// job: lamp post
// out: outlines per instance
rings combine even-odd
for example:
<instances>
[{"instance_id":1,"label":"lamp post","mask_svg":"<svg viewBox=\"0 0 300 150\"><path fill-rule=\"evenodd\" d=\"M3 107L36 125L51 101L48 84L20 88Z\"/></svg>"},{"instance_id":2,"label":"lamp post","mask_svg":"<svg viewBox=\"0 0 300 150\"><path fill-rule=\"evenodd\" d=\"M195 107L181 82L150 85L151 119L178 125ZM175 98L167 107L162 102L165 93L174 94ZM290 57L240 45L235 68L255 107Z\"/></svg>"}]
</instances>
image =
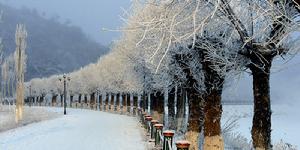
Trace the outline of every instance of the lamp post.
<instances>
[{"instance_id":1,"label":"lamp post","mask_svg":"<svg viewBox=\"0 0 300 150\"><path fill-rule=\"evenodd\" d=\"M67 81L70 81L70 77L67 77L66 74L63 74L63 79L59 78L59 81L63 81L64 91L64 115L66 115L66 109L67 105L66 101L67 97L66 84Z\"/></svg>"}]
</instances>

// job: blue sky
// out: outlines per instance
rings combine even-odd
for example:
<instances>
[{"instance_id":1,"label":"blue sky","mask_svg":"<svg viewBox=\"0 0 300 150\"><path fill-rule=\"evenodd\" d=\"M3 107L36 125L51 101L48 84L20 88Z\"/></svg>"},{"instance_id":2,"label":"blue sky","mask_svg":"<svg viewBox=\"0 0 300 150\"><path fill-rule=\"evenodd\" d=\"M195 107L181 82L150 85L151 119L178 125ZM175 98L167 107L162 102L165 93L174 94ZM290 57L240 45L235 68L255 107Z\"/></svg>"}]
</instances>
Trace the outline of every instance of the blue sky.
<instances>
[{"instance_id":1,"label":"blue sky","mask_svg":"<svg viewBox=\"0 0 300 150\"><path fill-rule=\"evenodd\" d=\"M130 6L130 0L0 0L3 3L15 7L19 8L23 6L30 8L34 8L42 13L46 13L46 16L50 17L58 15L61 21L70 20L72 24L80 27L91 37L97 41L105 45L109 45L115 38L116 40L121 33L108 31L103 31L102 28L115 29L119 28L123 23L120 18L123 13L122 8L128 9Z\"/></svg>"}]
</instances>

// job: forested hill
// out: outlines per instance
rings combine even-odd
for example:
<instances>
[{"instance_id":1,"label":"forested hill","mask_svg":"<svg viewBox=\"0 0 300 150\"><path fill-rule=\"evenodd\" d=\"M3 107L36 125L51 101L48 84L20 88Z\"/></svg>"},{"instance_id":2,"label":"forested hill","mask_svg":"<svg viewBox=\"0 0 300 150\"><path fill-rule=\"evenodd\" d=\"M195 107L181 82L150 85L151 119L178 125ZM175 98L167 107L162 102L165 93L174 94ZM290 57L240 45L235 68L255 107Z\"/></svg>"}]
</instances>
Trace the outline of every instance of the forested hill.
<instances>
[{"instance_id":1,"label":"forested hill","mask_svg":"<svg viewBox=\"0 0 300 150\"><path fill-rule=\"evenodd\" d=\"M27 45L26 52L28 56L27 65L26 80L38 77L44 77L55 74L72 71L97 60L101 55L105 54L108 50L107 48L97 43L85 35L79 27L72 26L67 23L62 23L54 18L48 19L36 11L24 8L20 9L11 8L11 7L0 4L0 10L3 11L2 19L0 25L0 35L3 39L3 45L6 56L12 53L15 49L15 40L14 42L16 24L21 23L25 24L28 32Z\"/></svg>"}]
</instances>

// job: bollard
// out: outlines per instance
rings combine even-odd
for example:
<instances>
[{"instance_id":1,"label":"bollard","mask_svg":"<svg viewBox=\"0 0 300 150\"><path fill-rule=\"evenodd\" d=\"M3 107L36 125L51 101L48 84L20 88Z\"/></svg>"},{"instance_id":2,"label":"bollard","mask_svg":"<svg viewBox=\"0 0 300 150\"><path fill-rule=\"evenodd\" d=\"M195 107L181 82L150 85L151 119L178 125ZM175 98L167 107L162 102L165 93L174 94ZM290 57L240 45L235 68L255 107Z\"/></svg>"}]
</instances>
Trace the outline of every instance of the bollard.
<instances>
[{"instance_id":1,"label":"bollard","mask_svg":"<svg viewBox=\"0 0 300 150\"><path fill-rule=\"evenodd\" d=\"M146 117L149 117L151 115L145 114L143 117L143 124L145 129L147 129L147 122Z\"/></svg>"},{"instance_id":2,"label":"bollard","mask_svg":"<svg viewBox=\"0 0 300 150\"><path fill-rule=\"evenodd\" d=\"M146 114L146 112L142 112L140 116L140 119L141 123L144 123L144 117Z\"/></svg>"},{"instance_id":3,"label":"bollard","mask_svg":"<svg viewBox=\"0 0 300 150\"><path fill-rule=\"evenodd\" d=\"M129 106L125 106L127 107L127 113L130 113L130 107Z\"/></svg>"},{"instance_id":4,"label":"bollard","mask_svg":"<svg viewBox=\"0 0 300 150\"><path fill-rule=\"evenodd\" d=\"M146 122L147 126L146 124L147 128L147 132L150 133L150 129L152 118L151 116L147 116L146 118Z\"/></svg>"},{"instance_id":5,"label":"bollard","mask_svg":"<svg viewBox=\"0 0 300 150\"><path fill-rule=\"evenodd\" d=\"M159 121L157 120L151 120L151 138L152 140L155 136L155 132L154 125L159 123Z\"/></svg>"},{"instance_id":6,"label":"bollard","mask_svg":"<svg viewBox=\"0 0 300 150\"><path fill-rule=\"evenodd\" d=\"M133 107L133 116L137 115L136 107Z\"/></svg>"},{"instance_id":7,"label":"bollard","mask_svg":"<svg viewBox=\"0 0 300 150\"><path fill-rule=\"evenodd\" d=\"M138 108L138 114L136 115L141 115L142 113L142 109L140 108Z\"/></svg>"},{"instance_id":8,"label":"bollard","mask_svg":"<svg viewBox=\"0 0 300 150\"><path fill-rule=\"evenodd\" d=\"M174 132L169 130L167 130L163 132L164 138L163 146L163 150L171 150L172 148L172 144L173 140ZM170 146L171 146L170 148L168 142L170 142Z\"/></svg>"},{"instance_id":9,"label":"bollard","mask_svg":"<svg viewBox=\"0 0 300 150\"><path fill-rule=\"evenodd\" d=\"M160 133L163 129L163 124L156 124L154 125L155 131L155 146L158 146L159 145L161 140L160 137Z\"/></svg>"},{"instance_id":10,"label":"bollard","mask_svg":"<svg viewBox=\"0 0 300 150\"><path fill-rule=\"evenodd\" d=\"M177 141L176 144L177 150L188 150L190 145L190 142L188 141L182 140L184 141Z\"/></svg>"},{"instance_id":11,"label":"bollard","mask_svg":"<svg viewBox=\"0 0 300 150\"><path fill-rule=\"evenodd\" d=\"M117 109L117 105L114 105L114 110L116 113Z\"/></svg>"},{"instance_id":12,"label":"bollard","mask_svg":"<svg viewBox=\"0 0 300 150\"><path fill-rule=\"evenodd\" d=\"M123 112L123 105L120 106L120 111Z\"/></svg>"}]
</instances>

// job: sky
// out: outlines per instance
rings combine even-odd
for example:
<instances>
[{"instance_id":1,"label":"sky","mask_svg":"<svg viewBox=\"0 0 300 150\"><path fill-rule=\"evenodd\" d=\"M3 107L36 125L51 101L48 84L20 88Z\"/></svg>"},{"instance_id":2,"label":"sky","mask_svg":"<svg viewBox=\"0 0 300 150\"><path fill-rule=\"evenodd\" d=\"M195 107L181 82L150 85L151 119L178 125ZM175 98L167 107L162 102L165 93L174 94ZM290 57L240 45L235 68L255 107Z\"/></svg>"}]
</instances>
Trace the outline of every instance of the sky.
<instances>
[{"instance_id":1,"label":"sky","mask_svg":"<svg viewBox=\"0 0 300 150\"><path fill-rule=\"evenodd\" d=\"M124 13L123 8L126 10L130 7L131 0L0 0L3 3L13 7L19 8L24 6L30 8L38 10L41 13L45 13L47 17L59 16L61 21L64 22L67 20L70 20L72 25L78 26L82 28L85 33L96 41L105 45L110 45L112 41L118 39L120 32L106 31L102 30L103 28L112 29L112 30L117 29L124 23L120 18Z\"/></svg>"}]
</instances>

